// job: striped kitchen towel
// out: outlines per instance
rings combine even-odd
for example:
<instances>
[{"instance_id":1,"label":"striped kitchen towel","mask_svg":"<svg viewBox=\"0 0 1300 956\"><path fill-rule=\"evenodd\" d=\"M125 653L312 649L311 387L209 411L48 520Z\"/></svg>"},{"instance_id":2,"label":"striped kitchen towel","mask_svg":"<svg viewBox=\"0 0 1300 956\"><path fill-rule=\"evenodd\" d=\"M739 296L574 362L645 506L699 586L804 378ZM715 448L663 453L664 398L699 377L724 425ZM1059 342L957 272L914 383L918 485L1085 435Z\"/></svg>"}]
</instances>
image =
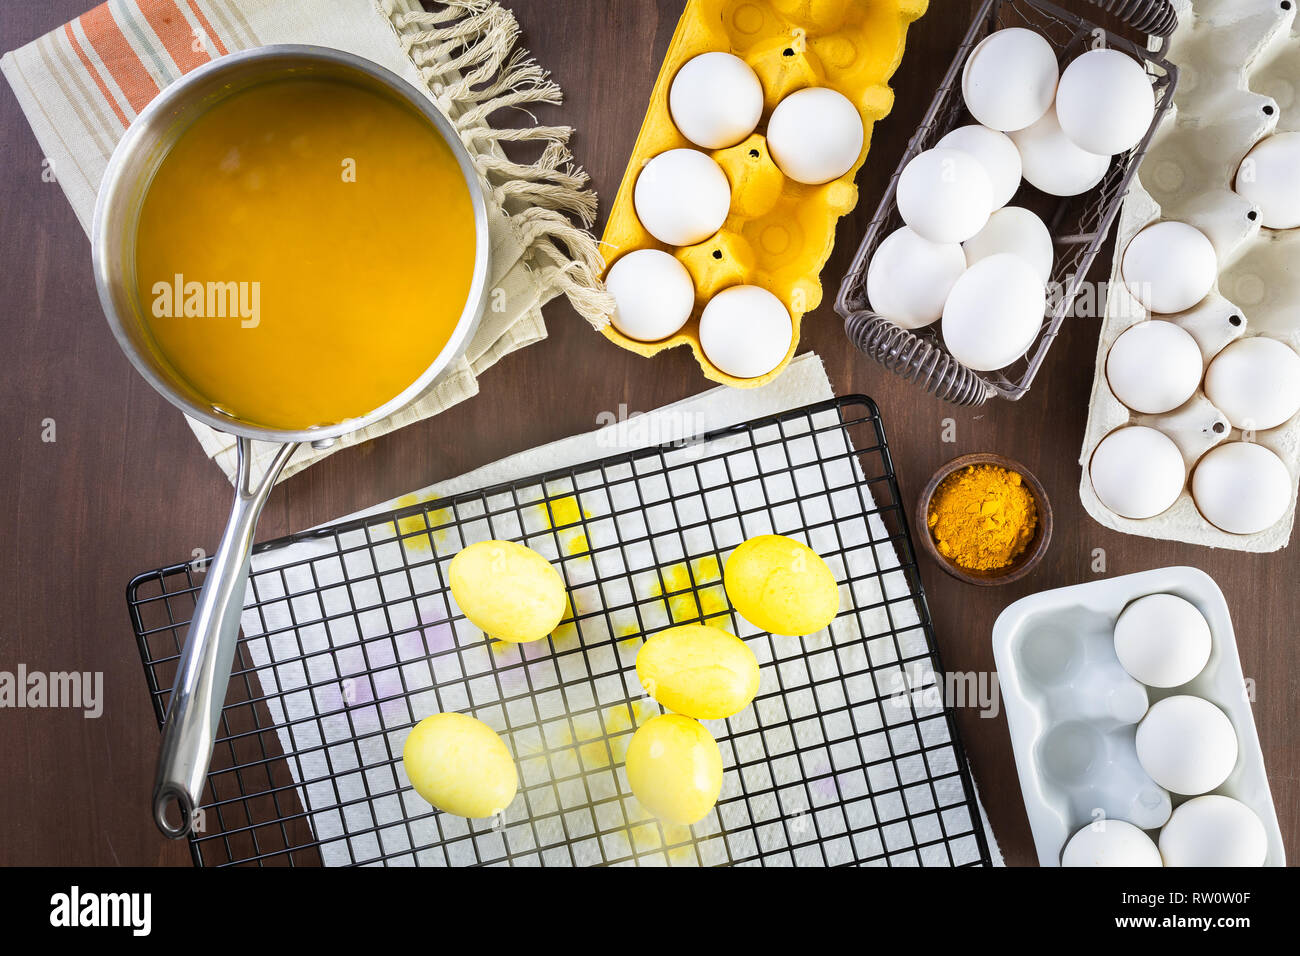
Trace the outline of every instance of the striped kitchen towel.
<instances>
[{"instance_id":1,"label":"striped kitchen towel","mask_svg":"<svg viewBox=\"0 0 1300 956\"><path fill-rule=\"evenodd\" d=\"M569 126L536 125L495 129L490 120L498 109L560 102L561 91L525 50L518 48L519 26L510 12L491 0L443 0L424 9L416 0L109 0L75 20L5 55L0 63L55 175L85 230L90 228L97 189L114 147L133 118L163 87L191 69L229 52L275 43L302 43L334 47L371 59L423 89L455 124L489 189L493 301L465 354L428 395L385 420L346 437L326 451L303 445L281 475L286 477L328 454L430 416L478 392L478 376L507 354L546 337L541 307L560 293L567 296L578 312L599 328L611 308L597 278L603 265L589 227L595 217L597 199L568 151ZM237 464L233 438L191 420L190 424L206 452L232 478ZM512 160L502 144L521 141L542 144L540 156L529 163ZM269 458L276 446L258 446L258 457Z\"/></svg>"}]
</instances>

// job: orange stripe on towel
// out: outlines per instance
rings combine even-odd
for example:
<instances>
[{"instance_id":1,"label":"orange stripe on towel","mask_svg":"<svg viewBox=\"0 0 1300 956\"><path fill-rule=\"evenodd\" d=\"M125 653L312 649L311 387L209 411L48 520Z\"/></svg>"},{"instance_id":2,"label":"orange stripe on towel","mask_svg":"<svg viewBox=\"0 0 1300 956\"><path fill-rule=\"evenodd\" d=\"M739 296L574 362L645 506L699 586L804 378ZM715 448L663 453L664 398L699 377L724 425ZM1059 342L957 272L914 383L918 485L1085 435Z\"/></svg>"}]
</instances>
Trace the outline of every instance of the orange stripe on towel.
<instances>
[{"instance_id":1,"label":"orange stripe on towel","mask_svg":"<svg viewBox=\"0 0 1300 956\"><path fill-rule=\"evenodd\" d=\"M183 74L211 60L205 49L195 50L196 45L193 31L176 2L142 0L137 6L140 11L174 63Z\"/></svg>"},{"instance_id":2,"label":"orange stripe on towel","mask_svg":"<svg viewBox=\"0 0 1300 956\"><path fill-rule=\"evenodd\" d=\"M128 119L107 87L76 39L70 23L65 23L64 30L66 37L86 71L96 84L105 102L109 105L125 128L129 123Z\"/></svg>"},{"instance_id":3,"label":"orange stripe on towel","mask_svg":"<svg viewBox=\"0 0 1300 956\"><path fill-rule=\"evenodd\" d=\"M225 55L228 51L202 11L199 8L196 0L188 0L188 6L215 47L219 55Z\"/></svg>"},{"instance_id":4,"label":"orange stripe on towel","mask_svg":"<svg viewBox=\"0 0 1300 956\"><path fill-rule=\"evenodd\" d=\"M109 11L107 4L102 4L78 18L86 35L107 70L122 91L131 107L138 113L159 91L159 87L146 70Z\"/></svg>"}]
</instances>

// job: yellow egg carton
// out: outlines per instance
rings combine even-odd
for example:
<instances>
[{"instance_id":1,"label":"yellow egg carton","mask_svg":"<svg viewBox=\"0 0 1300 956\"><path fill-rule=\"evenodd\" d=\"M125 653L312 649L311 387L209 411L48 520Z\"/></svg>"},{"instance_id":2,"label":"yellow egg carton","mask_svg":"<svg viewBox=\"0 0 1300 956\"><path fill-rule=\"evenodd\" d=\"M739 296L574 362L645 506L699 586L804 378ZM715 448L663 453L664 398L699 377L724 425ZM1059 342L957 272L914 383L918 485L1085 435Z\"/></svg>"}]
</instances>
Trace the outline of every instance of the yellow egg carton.
<instances>
[{"instance_id":1,"label":"yellow egg carton","mask_svg":"<svg viewBox=\"0 0 1300 956\"><path fill-rule=\"evenodd\" d=\"M601 241L608 265L626 253L647 247L668 251L682 262L694 280L696 300L692 317L678 333L661 341L643 342L629 338L609 324L603 333L617 345L645 356L689 344L707 379L735 387L755 387L771 381L784 369L798 348L801 317L821 302L820 272L832 250L837 220L855 207L858 191L853 181L869 150L872 125L890 112L894 96L887 83L901 61L908 26L926 11L929 0L688 0L656 81L647 111ZM757 131L736 146L707 152L721 165L731 183L731 207L723 227L706 241L687 247L670 247L654 239L640 224L632 202L636 179L647 160L672 148L696 148L675 128L668 106L668 91L679 68L696 55L713 51L729 52L743 59L756 72L764 91L764 113ZM837 180L813 187L786 179L769 155L763 131L774 107L787 95L805 87L831 87L855 103L864 124L863 148L852 168ZM737 378L720 371L705 356L698 335L698 315L709 299L723 288L740 284L759 285L776 295L789 310L795 329L790 349L778 368L758 378Z\"/></svg>"}]
</instances>

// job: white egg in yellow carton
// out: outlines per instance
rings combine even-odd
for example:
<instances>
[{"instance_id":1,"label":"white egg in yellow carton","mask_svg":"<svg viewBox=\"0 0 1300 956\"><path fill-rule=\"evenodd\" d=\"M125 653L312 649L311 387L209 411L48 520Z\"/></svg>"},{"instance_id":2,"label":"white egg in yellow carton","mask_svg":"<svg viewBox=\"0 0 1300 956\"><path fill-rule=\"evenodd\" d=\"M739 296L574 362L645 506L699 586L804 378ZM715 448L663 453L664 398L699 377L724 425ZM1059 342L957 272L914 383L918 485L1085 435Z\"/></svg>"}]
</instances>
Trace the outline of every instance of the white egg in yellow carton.
<instances>
[{"instance_id":1,"label":"white egg in yellow carton","mask_svg":"<svg viewBox=\"0 0 1300 956\"><path fill-rule=\"evenodd\" d=\"M1167 567L1032 594L1009 605L994 623L992 640L997 676L1030 827L1042 866L1160 866L1204 865L1285 866L1286 855L1243 673L1228 605L1214 580L1195 567Z\"/></svg>"},{"instance_id":2,"label":"white egg in yellow carton","mask_svg":"<svg viewBox=\"0 0 1300 956\"><path fill-rule=\"evenodd\" d=\"M687 0L664 59L601 240L614 307L603 334L618 346L648 357L678 346L689 346L707 379L738 388L762 386L780 374L798 349L802 319L822 301L821 271L834 245L837 221L858 202L854 176L868 156L872 126L893 108L893 92L887 84L901 60L909 25L928 10L929 0L805 0L759 4L719 0ZM929 303L917 300L921 319L930 312ZM682 315L687 281L692 302Z\"/></svg>"},{"instance_id":3,"label":"white egg in yellow carton","mask_svg":"<svg viewBox=\"0 0 1300 956\"><path fill-rule=\"evenodd\" d=\"M1291 536L1300 466L1300 253L1300 54L1295 5L1268 0L1235 0L1230 4L1193 0L1172 0L1180 22L1165 55L1181 72L1172 107L1154 136L1120 216L1083 447L1080 497L1091 516L1107 527L1136 535L1266 553L1286 546ZM1134 425L1170 438L1184 461L1186 481L1166 509L1144 517L1125 516L1125 503L1145 489L1118 488L1104 451ZM1201 368L1195 370L1187 335L1198 348Z\"/></svg>"}]
</instances>

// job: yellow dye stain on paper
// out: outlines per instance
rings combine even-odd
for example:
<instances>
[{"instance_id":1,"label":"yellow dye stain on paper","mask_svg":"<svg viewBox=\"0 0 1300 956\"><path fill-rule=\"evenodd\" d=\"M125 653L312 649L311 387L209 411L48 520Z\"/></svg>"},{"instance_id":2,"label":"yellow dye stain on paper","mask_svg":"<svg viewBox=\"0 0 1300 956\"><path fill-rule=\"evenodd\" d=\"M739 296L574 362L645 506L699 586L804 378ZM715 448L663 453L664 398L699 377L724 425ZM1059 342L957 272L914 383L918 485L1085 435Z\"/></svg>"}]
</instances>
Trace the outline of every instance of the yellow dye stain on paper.
<instances>
[{"instance_id":1,"label":"yellow dye stain on paper","mask_svg":"<svg viewBox=\"0 0 1300 956\"><path fill-rule=\"evenodd\" d=\"M560 623L550 636L554 650L565 650L579 645L579 633L575 620L577 616L571 594L566 593L566 609Z\"/></svg>"},{"instance_id":2,"label":"yellow dye stain on paper","mask_svg":"<svg viewBox=\"0 0 1300 956\"><path fill-rule=\"evenodd\" d=\"M603 718L593 714L573 718L573 733L565 732L563 743L567 746L577 744L582 766L585 771L608 768L613 764L620 764L624 761L632 730L646 720L659 714L659 708L650 702L639 699L605 709Z\"/></svg>"},{"instance_id":3,"label":"yellow dye stain on paper","mask_svg":"<svg viewBox=\"0 0 1300 956\"><path fill-rule=\"evenodd\" d=\"M641 854L651 853L664 847L671 847L666 854L669 861L675 864L695 863L696 859L692 844L693 835L689 827L662 823L662 839L660 835L660 826L653 822L645 822L631 828L632 841L636 852Z\"/></svg>"},{"instance_id":4,"label":"yellow dye stain on paper","mask_svg":"<svg viewBox=\"0 0 1300 956\"><path fill-rule=\"evenodd\" d=\"M541 503L540 507L544 514L548 512L552 519L547 522L549 527L560 527L579 523L582 519L590 517L581 507L576 496L568 496Z\"/></svg>"},{"instance_id":5,"label":"yellow dye stain on paper","mask_svg":"<svg viewBox=\"0 0 1300 956\"><path fill-rule=\"evenodd\" d=\"M721 580L722 572L717 556L708 555L692 561L692 569L697 583L706 583Z\"/></svg>"},{"instance_id":6,"label":"yellow dye stain on paper","mask_svg":"<svg viewBox=\"0 0 1300 956\"><path fill-rule=\"evenodd\" d=\"M651 587L651 598L668 595L667 600L671 621L678 623L712 617L726 612L729 607L721 581L722 575L720 564L715 556L705 556L691 562L689 566L685 563L670 565L662 570L663 587L657 583Z\"/></svg>"},{"instance_id":7,"label":"yellow dye stain on paper","mask_svg":"<svg viewBox=\"0 0 1300 956\"><path fill-rule=\"evenodd\" d=\"M440 508L427 511L427 525L425 514L416 514L404 517L397 521L397 532L402 541L403 547L413 552L431 552L434 544L444 544L448 537L447 527L437 527L449 525L452 519L449 510ZM416 505L425 504L436 500L434 496L422 497L416 494L408 494L397 499L395 503L395 511Z\"/></svg>"},{"instance_id":8,"label":"yellow dye stain on paper","mask_svg":"<svg viewBox=\"0 0 1300 956\"><path fill-rule=\"evenodd\" d=\"M637 623L630 623L618 627L617 634L618 642L619 646L626 649L630 649L638 647L643 641L642 631Z\"/></svg>"},{"instance_id":9,"label":"yellow dye stain on paper","mask_svg":"<svg viewBox=\"0 0 1300 956\"><path fill-rule=\"evenodd\" d=\"M576 497L571 495L538 504L535 508L538 516L548 529L565 529L556 533L564 552L572 556L584 555L590 552L590 545L586 536L579 526L580 522L591 517L580 505Z\"/></svg>"}]
</instances>

